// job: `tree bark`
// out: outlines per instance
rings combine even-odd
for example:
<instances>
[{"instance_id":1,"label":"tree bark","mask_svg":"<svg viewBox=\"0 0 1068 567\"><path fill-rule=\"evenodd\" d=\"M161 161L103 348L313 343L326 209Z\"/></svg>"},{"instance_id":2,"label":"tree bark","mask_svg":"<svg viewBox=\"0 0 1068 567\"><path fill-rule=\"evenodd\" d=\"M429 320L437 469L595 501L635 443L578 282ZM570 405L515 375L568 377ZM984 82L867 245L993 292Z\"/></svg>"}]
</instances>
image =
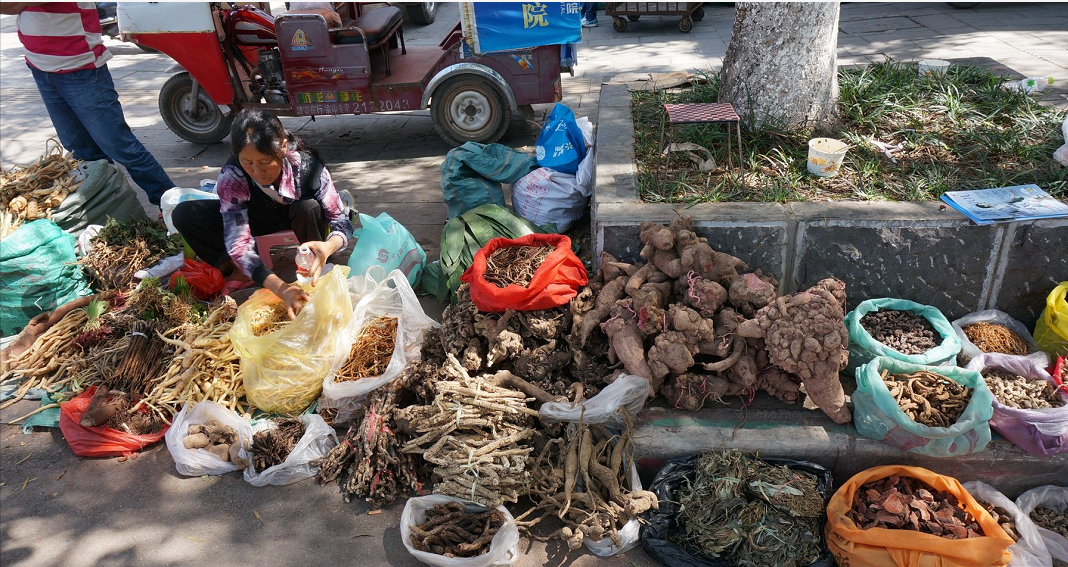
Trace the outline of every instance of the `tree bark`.
<instances>
[{"instance_id":1,"label":"tree bark","mask_svg":"<svg viewBox=\"0 0 1068 567\"><path fill-rule=\"evenodd\" d=\"M768 125L790 129L826 126L837 118L836 103L838 96L836 53L840 2L739 2L730 42L723 65L719 101L732 103L740 116L754 126Z\"/></svg>"}]
</instances>

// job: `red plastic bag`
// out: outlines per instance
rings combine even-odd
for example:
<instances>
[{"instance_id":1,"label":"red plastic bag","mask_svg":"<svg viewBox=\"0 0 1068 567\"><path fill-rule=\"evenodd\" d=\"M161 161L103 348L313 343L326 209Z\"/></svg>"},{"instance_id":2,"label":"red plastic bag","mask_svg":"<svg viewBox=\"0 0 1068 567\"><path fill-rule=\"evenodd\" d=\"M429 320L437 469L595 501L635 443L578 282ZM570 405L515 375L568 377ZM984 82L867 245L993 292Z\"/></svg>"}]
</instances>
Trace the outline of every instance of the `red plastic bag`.
<instances>
[{"instance_id":1,"label":"red plastic bag","mask_svg":"<svg viewBox=\"0 0 1068 567\"><path fill-rule=\"evenodd\" d=\"M571 241L567 236L556 234L531 234L516 239L494 238L477 252L471 265L461 277L461 281L469 283L472 301L481 312L500 312L510 309L525 311L550 309L568 303L588 281L586 271L581 261L571 250ZM536 246L541 245L556 246L554 250L535 271L529 285L525 287L513 284L500 288L484 279L488 257L499 248L514 246Z\"/></svg>"},{"instance_id":2,"label":"red plastic bag","mask_svg":"<svg viewBox=\"0 0 1068 567\"><path fill-rule=\"evenodd\" d=\"M146 435L134 435L103 426L93 427L85 427L80 424L81 418L86 411L96 390L96 386L90 386L86 391L69 401L61 404L59 426L63 436L76 455L87 457L106 457L127 456L163 439L170 425L165 426L160 432Z\"/></svg>"},{"instance_id":3,"label":"red plastic bag","mask_svg":"<svg viewBox=\"0 0 1068 567\"><path fill-rule=\"evenodd\" d=\"M207 300L221 291L225 286L225 278L219 270L209 264L187 258L183 267L172 274L169 284L169 288L173 289L179 276L183 277L191 286L195 297L202 300Z\"/></svg>"}]
</instances>

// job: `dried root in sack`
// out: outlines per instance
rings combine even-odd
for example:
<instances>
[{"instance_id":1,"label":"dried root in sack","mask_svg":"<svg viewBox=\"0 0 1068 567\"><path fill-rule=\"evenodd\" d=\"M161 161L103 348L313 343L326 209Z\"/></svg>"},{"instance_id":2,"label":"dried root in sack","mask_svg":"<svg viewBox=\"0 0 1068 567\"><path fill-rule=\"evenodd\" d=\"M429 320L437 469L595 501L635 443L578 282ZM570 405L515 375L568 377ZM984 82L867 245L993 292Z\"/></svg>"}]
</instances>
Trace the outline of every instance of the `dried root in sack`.
<instances>
[{"instance_id":1,"label":"dried root in sack","mask_svg":"<svg viewBox=\"0 0 1068 567\"><path fill-rule=\"evenodd\" d=\"M389 364L395 348L399 320L395 317L381 316L368 321L361 330L351 347L348 359L337 373L335 380L339 382L378 376L384 373Z\"/></svg>"},{"instance_id":2,"label":"dried root in sack","mask_svg":"<svg viewBox=\"0 0 1068 567\"><path fill-rule=\"evenodd\" d=\"M1041 507L1037 507L1030 512L1029 516L1034 522L1036 526L1049 530L1068 539L1068 515L1050 508Z\"/></svg>"},{"instance_id":3,"label":"dried root in sack","mask_svg":"<svg viewBox=\"0 0 1068 567\"><path fill-rule=\"evenodd\" d=\"M884 479L863 484L855 495L852 509L846 514L860 529L881 528L910 530L935 535L950 540L983 537L983 532L976 519L963 508L953 494L937 490L921 480L902 476L893 475Z\"/></svg>"},{"instance_id":4,"label":"dried root in sack","mask_svg":"<svg viewBox=\"0 0 1068 567\"><path fill-rule=\"evenodd\" d=\"M254 434L251 445L248 451L256 471L261 473L271 467L283 463L304 434L304 425L299 419L291 418L284 418L275 420L276 427L260 431Z\"/></svg>"},{"instance_id":5,"label":"dried root in sack","mask_svg":"<svg viewBox=\"0 0 1068 567\"><path fill-rule=\"evenodd\" d=\"M973 390L939 374L923 370L910 374L898 374L890 375L888 370L883 370L881 377L891 394L908 417L918 423L931 427L950 427L957 421L966 409Z\"/></svg>"},{"instance_id":6,"label":"dried root in sack","mask_svg":"<svg viewBox=\"0 0 1068 567\"><path fill-rule=\"evenodd\" d=\"M446 557L476 557L488 551L493 538L505 523L504 515L498 510L492 509L481 512L466 512L463 504L455 502L444 504L438 504L426 511L424 523L417 526L410 526L410 536L412 545L418 550Z\"/></svg>"},{"instance_id":7,"label":"dried root in sack","mask_svg":"<svg viewBox=\"0 0 1068 567\"><path fill-rule=\"evenodd\" d=\"M1023 409L1043 409L1064 407L1065 402L1062 396L1058 394L1058 388L1051 382L1043 379L1031 380L997 368L985 368L981 373L988 387L998 402L1010 408Z\"/></svg>"},{"instance_id":8,"label":"dried root in sack","mask_svg":"<svg viewBox=\"0 0 1068 567\"><path fill-rule=\"evenodd\" d=\"M75 181L74 173L80 162L72 157L72 152L66 152L58 140L52 138L47 141L44 156L34 164L27 166L15 166L10 169L0 168L0 238L6 238L24 223L51 217L53 209L57 208L69 194L77 190L82 181Z\"/></svg>"},{"instance_id":9,"label":"dried root in sack","mask_svg":"<svg viewBox=\"0 0 1068 567\"><path fill-rule=\"evenodd\" d=\"M556 247L545 245L537 246L511 246L499 248L487 257L487 266L483 276L485 280L499 288L504 288L510 285L528 286L535 272L549 255L554 251Z\"/></svg>"},{"instance_id":10,"label":"dried root in sack","mask_svg":"<svg viewBox=\"0 0 1068 567\"><path fill-rule=\"evenodd\" d=\"M402 447L402 453L421 455L425 461L435 465L434 475L441 480L434 486L434 493L456 497L491 508L501 505L504 501L516 502L519 496L526 493L526 479L529 474L534 419L538 414L526 405L533 400L520 391L496 385L495 380L485 377L472 378L453 355L448 355L446 364L442 369L444 379L435 384L436 396L430 406L410 406L394 412L398 423L403 422L418 435Z\"/></svg>"},{"instance_id":11,"label":"dried root in sack","mask_svg":"<svg viewBox=\"0 0 1068 567\"><path fill-rule=\"evenodd\" d=\"M965 326L961 329L968 339L981 351L987 353L1000 353L1023 356L1028 354L1029 349L1025 340L1005 326L983 322L980 322Z\"/></svg>"},{"instance_id":12,"label":"dried root in sack","mask_svg":"<svg viewBox=\"0 0 1068 567\"><path fill-rule=\"evenodd\" d=\"M288 309L284 301L279 299L274 301L266 301L256 306L256 309L250 311L249 316L250 316L252 332L254 336L262 336L279 330L285 326L290 322L288 315Z\"/></svg>"},{"instance_id":13,"label":"dried root in sack","mask_svg":"<svg viewBox=\"0 0 1068 567\"><path fill-rule=\"evenodd\" d=\"M101 289L127 289L135 280L135 273L140 270L151 267L164 258L180 253L183 249L183 243L178 235L168 236L166 227L161 221L148 219L120 222L110 218L106 225L91 240L92 248L85 257L79 261Z\"/></svg>"},{"instance_id":14,"label":"dried root in sack","mask_svg":"<svg viewBox=\"0 0 1068 567\"><path fill-rule=\"evenodd\" d=\"M694 478L686 481L676 490L675 496L681 507L678 519L680 530L673 537L678 544L707 556L721 558L743 567L786 566L808 566L820 557L820 519L824 513L824 501L818 486L818 479L810 473L764 463L733 449L726 451L701 454L696 460Z\"/></svg>"},{"instance_id":15,"label":"dried root in sack","mask_svg":"<svg viewBox=\"0 0 1068 567\"><path fill-rule=\"evenodd\" d=\"M990 513L994 520L1006 533L1014 542L1020 541L1020 536L1016 529L1016 526L1013 514L1001 507L996 506L983 500L976 498L977 503L979 504Z\"/></svg>"},{"instance_id":16,"label":"dried root in sack","mask_svg":"<svg viewBox=\"0 0 1068 567\"><path fill-rule=\"evenodd\" d=\"M877 341L897 351L907 355L919 355L938 346L941 339L937 332L928 320L921 315L909 311L891 310L879 310L868 314L861 318L860 322L863 328Z\"/></svg>"}]
</instances>

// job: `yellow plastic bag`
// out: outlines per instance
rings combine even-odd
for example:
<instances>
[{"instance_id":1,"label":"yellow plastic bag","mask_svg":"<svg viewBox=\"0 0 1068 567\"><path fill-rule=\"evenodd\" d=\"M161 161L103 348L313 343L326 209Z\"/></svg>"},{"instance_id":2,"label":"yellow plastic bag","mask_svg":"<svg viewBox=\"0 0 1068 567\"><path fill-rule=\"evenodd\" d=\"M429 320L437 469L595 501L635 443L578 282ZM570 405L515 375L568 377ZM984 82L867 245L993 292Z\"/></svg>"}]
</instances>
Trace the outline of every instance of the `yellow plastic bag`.
<instances>
[{"instance_id":1,"label":"yellow plastic bag","mask_svg":"<svg viewBox=\"0 0 1068 567\"><path fill-rule=\"evenodd\" d=\"M1062 282L1048 295L1046 305L1036 324L1033 336L1037 345L1044 351L1054 356L1068 355L1068 281Z\"/></svg>"},{"instance_id":2,"label":"yellow plastic bag","mask_svg":"<svg viewBox=\"0 0 1068 567\"><path fill-rule=\"evenodd\" d=\"M827 506L826 542L838 565L852 567L998 567L1007 565L1012 557L1007 548L1014 543L985 509L981 507L956 479L918 467L891 465L871 468L855 475L832 496ZM878 528L860 529L846 516L853 503L854 495L865 483L882 479L892 475L903 476L922 480L937 490L952 494L977 521L986 537L952 540L911 530Z\"/></svg>"},{"instance_id":3,"label":"yellow plastic bag","mask_svg":"<svg viewBox=\"0 0 1068 567\"><path fill-rule=\"evenodd\" d=\"M309 285L300 286L310 295L310 300L294 320L279 330L260 336L253 335L251 313L264 304L282 301L269 290L259 290L239 308L229 336L235 351L240 356L246 397L251 404L268 413L297 414L305 410L320 394L323 380L338 361L339 356L348 354L347 334L343 332L350 320L353 309L346 285L348 267L336 267L320 279L314 288Z\"/></svg>"}]
</instances>

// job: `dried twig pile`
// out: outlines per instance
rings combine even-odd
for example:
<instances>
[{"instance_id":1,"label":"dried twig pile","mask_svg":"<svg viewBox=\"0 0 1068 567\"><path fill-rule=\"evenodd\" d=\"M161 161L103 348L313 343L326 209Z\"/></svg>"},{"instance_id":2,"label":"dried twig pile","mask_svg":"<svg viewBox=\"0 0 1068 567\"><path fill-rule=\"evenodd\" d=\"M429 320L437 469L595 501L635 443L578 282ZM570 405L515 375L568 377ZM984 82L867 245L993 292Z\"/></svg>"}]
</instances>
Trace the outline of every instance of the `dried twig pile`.
<instances>
[{"instance_id":1,"label":"dried twig pile","mask_svg":"<svg viewBox=\"0 0 1068 567\"><path fill-rule=\"evenodd\" d=\"M997 368L988 368L981 371L987 385L998 402L1008 407L1020 409L1042 409L1063 407L1065 402L1062 396L1058 394L1058 389L1049 381L1040 379L1031 380Z\"/></svg>"},{"instance_id":2,"label":"dried twig pile","mask_svg":"<svg viewBox=\"0 0 1068 567\"><path fill-rule=\"evenodd\" d=\"M880 528L909 530L932 534L947 539L963 539L984 536L975 518L963 509L954 495L936 490L919 479L893 475L883 479L867 483L861 486L854 496L853 506L847 516L861 529Z\"/></svg>"},{"instance_id":3,"label":"dried twig pile","mask_svg":"<svg viewBox=\"0 0 1068 567\"><path fill-rule=\"evenodd\" d=\"M980 350L987 353L995 352L1016 355L1027 355L1029 351L1028 345L1024 339L1003 325L980 322L962 327L962 329L967 338Z\"/></svg>"},{"instance_id":4,"label":"dried twig pile","mask_svg":"<svg viewBox=\"0 0 1068 567\"><path fill-rule=\"evenodd\" d=\"M383 374L388 366L395 348L398 328L398 321L396 317L381 316L368 321L363 327L351 347L348 359L338 372L336 376L336 382L347 381L377 376Z\"/></svg>"},{"instance_id":5,"label":"dried twig pile","mask_svg":"<svg viewBox=\"0 0 1068 567\"><path fill-rule=\"evenodd\" d=\"M906 415L915 422L932 427L950 427L960 418L967 406L971 396L971 390L946 377L936 373L922 370L911 374L899 374L889 375L889 371L884 370L881 376L890 392Z\"/></svg>"},{"instance_id":6,"label":"dried twig pile","mask_svg":"<svg viewBox=\"0 0 1068 567\"><path fill-rule=\"evenodd\" d=\"M467 512L462 504L455 502L439 504L426 511L424 523L418 526L409 526L411 542L416 549L446 557L476 557L488 551L493 538L505 523L505 517L500 511L493 509L481 512Z\"/></svg>"},{"instance_id":7,"label":"dried twig pile","mask_svg":"<svg viewBox=\"0 0 1068 567\"><path fill-rule=\"evenodd\" d=\"M880 310L868 314L861 318L860 322L862 326L875 340L900 352L907 355L918 355L936 347L941 338L930 323L925 317L909 311L889 310Z\"/></svg>"},{"instance_id":8,"label":"dried twig pile","mask_svg":"<svg viewBox=\"0 0 1068 567\"><path fill-rule=\"evenodd\" d=\"M270 467L283 463L304 434L304 425L299 419L291 418L276 419L276 427L255 433L249 451L256 471L261 473Z\"/></svg>"},{"instance_id":9,"label":"dried twig pile","mask_svg":"<svg viewBox=\"0 0 1068 567\"><path fill-rule=\"evenodd\" d=\"M80 262L102 289L124 289L130 286L135 280L134 274L139 270L153 266L164 258L177 254L183 250L181 239L176 235L168 238L166 228L160 220L134 220L127 222L109 221L92 240L92 249Z\"/></svg>"},{"instance_id":10,"label":"dried twig pile","mask_svg":"<svg viewBox=\"0 0 1068 567\"><path fill-rule=\"evenodd\" d=\"M511 246L499 248L489 255L487 259L487 265L483 278L501 289L511 285L528 286L537 268L538 268L555 248L551 246L541 245L537 246Z\"/></svg>"},{"instance_id":11,"label":"dried twig pile","mask_svg":"<svg viewBox=\"0 0 1068 567\"><path fill-rule=\"evenodd\" d=\"M71 152L66 152L55 138L46 141L45 155L37 162L29 166L15 166L8 170L0 169L0 238L6 237L12 233L24 222L50 217L53 209L57 208L68 195L76 190L81 182L74 179L73 173L79 162L73 158Z\"/></svg>"}]
</instances>

